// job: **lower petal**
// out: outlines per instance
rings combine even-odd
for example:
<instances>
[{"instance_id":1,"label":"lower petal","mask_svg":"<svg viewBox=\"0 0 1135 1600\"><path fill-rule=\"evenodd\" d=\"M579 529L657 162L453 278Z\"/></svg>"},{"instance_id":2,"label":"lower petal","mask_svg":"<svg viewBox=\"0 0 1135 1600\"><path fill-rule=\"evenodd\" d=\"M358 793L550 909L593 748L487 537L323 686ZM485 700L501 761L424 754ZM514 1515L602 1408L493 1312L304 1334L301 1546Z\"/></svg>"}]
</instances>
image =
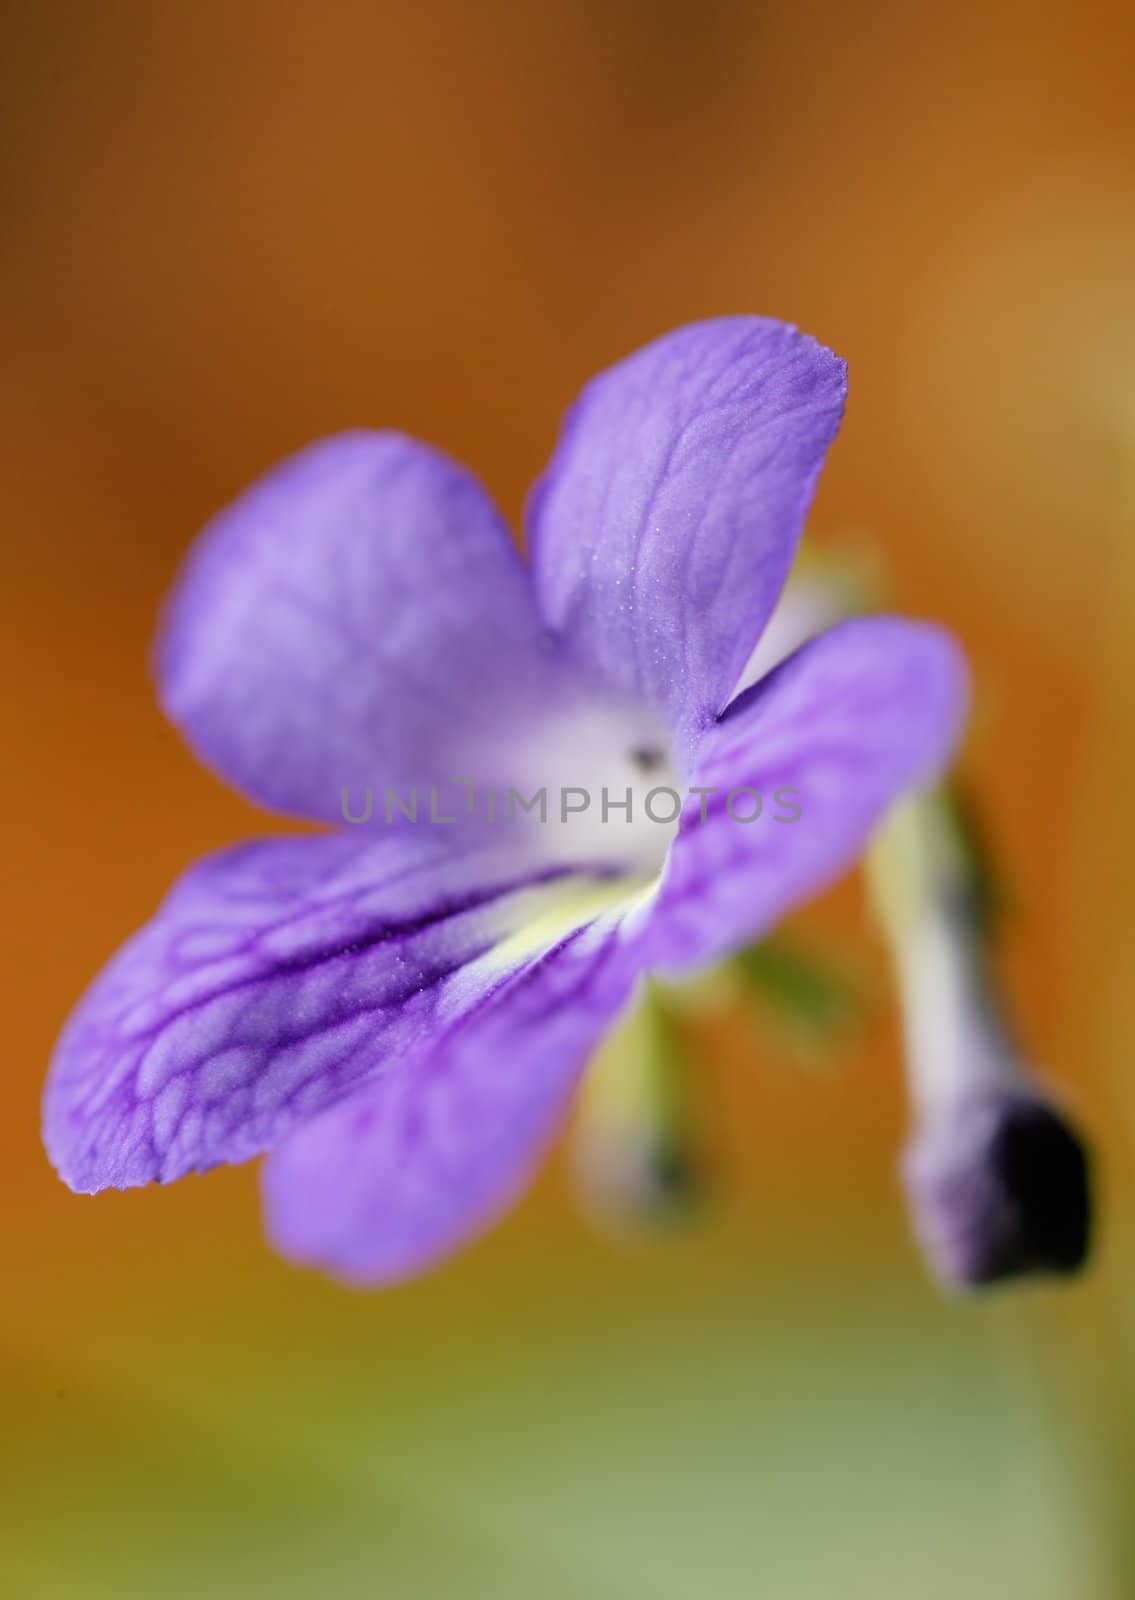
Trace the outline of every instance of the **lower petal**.
<instances>
[{"instance_id":1,"label":"lower petal","mask_svg":"<svg viewBox=\"0 0 1135 1600\"><path fill-rule=\"evenodd\" d=\"M476 1003L446 1031L405 1056L394 1068L298 1131L266 1164L263 1185L268 1233L283 1255L360 1285L396 1281L424 1269L489 1227L526 1186L556 1128L592 1048L631 993L638 966L632 942L624 943L618 916L602 918L520 969Z\"/></svg>"},{"instance_id":2,"label":"lower petal","mask_svg":"<svg viewBox=\"0 0 1135 1600\"><path fill-rule=\"evenodd\" d=\"M123 948L79 1003L57 1046L45 1096L45 1143L61 1178L80 1193L164 1181L264 1152L368 1078L422 1053L429 1041L488 1000L515 970L541 953L517 940L517 930L544 914L548 897L565 884L578 888L585 875L522 866L514 850L455 851L447 829L403 830L382 834L282 839L250 844L206 860L185 874L152 921Z\"/></svg>"}]
</instances>

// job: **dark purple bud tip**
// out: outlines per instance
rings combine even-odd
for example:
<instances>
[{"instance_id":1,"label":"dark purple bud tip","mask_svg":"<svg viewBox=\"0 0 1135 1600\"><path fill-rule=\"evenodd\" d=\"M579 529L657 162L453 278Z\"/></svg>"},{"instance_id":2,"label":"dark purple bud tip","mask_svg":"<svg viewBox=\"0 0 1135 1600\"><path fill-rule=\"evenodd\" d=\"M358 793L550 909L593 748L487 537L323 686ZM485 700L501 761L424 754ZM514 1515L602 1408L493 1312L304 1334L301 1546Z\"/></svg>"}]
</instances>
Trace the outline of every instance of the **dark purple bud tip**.
<instances>
[{"instance_id":1,"label":"dark purple bud tip","mask_svg":"<svg viewBox=\"0 0 1135 1600\"><path fill-rule=\"evenodd\" d=\"M1028 1274L1071 1274L1083 1267L1089 1248L1091 1209L1089 1163L1083 1143L1059 1112L1039 1100L1020 1093L990 1092L964 1101L937 1114L917 1131L903 1159L903 1176L917 1233L936 1276L950 1288L978 1288Z\"/></svg>"}]
</instances>

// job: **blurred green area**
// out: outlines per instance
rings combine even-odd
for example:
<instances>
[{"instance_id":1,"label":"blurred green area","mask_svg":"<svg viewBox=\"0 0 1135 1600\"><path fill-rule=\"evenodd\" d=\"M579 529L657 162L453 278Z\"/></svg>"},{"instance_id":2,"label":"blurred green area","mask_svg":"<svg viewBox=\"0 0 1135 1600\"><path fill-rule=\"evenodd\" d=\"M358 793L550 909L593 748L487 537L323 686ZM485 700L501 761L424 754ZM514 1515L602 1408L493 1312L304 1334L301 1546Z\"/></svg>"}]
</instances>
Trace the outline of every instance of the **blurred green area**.
<instances>
[{"instance_id":1,"label":"blurred green area","mask_svg":"<svg viewBox=\"0 0 1135 1600\"><path fill-rule=\"evenodd\" d=\"M420 1284L382 1302L355 1300L310 1281L278 1293L262 1322L247 1312L225 1340L193 1336L214 1316L168 1292L168 1304L119 1316L124 1348L92 1351L85 1366L30 1355L10 1373L20 1400L8 1421L2 1500L9 1520L2 1559L14 1594L196 1597L211 1594L619 1597L682 1600L693 1594L951 1598L960 1592L1027 1600L1122 1594L1109 1577L1083 1419L1065 1417L1035 1339L1050 1312L1043 1295L964 1315L853 1256L837 1271L820 1255L739 1277L735 1249L713 1263L650 1254L621 1269L577 1244L558 1273L517 1274L511 1252L485 1247L451 1270L462 1282Z\"/></svg>"}]
</instances>

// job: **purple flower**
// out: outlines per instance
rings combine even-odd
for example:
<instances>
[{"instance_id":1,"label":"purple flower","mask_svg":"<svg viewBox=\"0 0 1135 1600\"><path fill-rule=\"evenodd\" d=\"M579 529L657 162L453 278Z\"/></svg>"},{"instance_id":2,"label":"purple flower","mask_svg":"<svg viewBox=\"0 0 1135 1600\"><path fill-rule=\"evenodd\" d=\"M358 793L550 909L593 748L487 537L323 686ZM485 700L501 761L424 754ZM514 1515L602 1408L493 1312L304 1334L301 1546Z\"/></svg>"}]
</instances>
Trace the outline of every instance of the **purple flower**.
<instances>
[{"instance_id":1,"label":"purple flower","mask_svg":"<svg viewBox=\"0 0 1135 1600\"><path fill-rule=\"evenodd\" d=\"M333 824L374 801L369 826L239 846L194 866L92 986L62 1034L46 1089L45 1142L61 1177L80 1193L163 1181L263 1154L267 1231L283 1254L362 1284L397 1279L423 1268L487 1226L523 1189L561 1120L589 1053L647 974L683 975L751 941L852 864L895 797L932 777L950 752L963 710L966 676L955 645L938 628L885 617L832 627L739 695L733 693L777 601L845 394L844 365L826 349L777 321L736 317L678 329L587 385L528 507L529 568L477 482L433 449L394 433L351 434L317 444L276 469L215 521L191 554L168 608L156 656L162 704L200 756L247 795L270 808ZM509 801L547 790L548 815Z\"/></svg>"}]
</instances>

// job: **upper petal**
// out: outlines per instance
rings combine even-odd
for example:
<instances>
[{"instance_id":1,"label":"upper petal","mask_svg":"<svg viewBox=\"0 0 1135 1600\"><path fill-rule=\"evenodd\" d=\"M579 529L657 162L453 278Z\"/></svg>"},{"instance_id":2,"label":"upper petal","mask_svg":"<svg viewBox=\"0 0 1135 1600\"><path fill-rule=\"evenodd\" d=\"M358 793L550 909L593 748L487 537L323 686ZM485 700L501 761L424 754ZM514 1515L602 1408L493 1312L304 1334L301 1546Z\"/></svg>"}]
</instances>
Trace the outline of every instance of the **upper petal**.
<instances>
[{"instance_id":1,"label":"upper petal","mask_svg":"<svg viewBox=\"0 0 1135 1600\"><path fill-rule=\"evenodd\" d=\"M698 967L761 936L787 913L852 866L890 804L908 788L930 781L950 755L958 736L967 701L967 675L959 649L948 634L934 626L883 617L847 621L816 637L736 700L702 738L690 785L714 791L687 801L645 938L645 961L672 973Z\"/></svg>"},{"instance_id":2,"label":"upper petal","mask_svg":"<svg viewBox=\"0 0 1135 1600\"><path fill-rule=\"evenodd\" d=\"M361 1081L420 1050L533 956L502 942L544 909L548 886L566 874L521 867L513 851L455 852L448 829L406 829L381 834L270 840L222 853L187 872L151 922L124 947L80 1002L57 1046L45 1098L45 1142L63 1180L81 1193L171 1179L264 1152Z\"/></svg>"},{"instance_id":3,"label":"upper petal","mask_svg":"<svg viewBox=\"0 0 1135 1600\"><path fill-rule=\"evenodd\" d=\"M268 1232L281 1253L301 1263L322 1268L353 1284L373 1284L401 1279L435 1262L490 1225L526 1185L555 1130L591 1049L629 996L639 966L632 936L624 942L620 919L614 916L599 920L521 967L441 1034L294 1134L266 1163L263 1180Z\"/></svg>"},{"instance_id":4,"label":"upper petal","mask_svg":"<svg viewBox=\"0 0 1135 1600\"><path fill-rule=\"evenodd\" d=\"M846 387L844 364L828 350L783 322L739 316L688 326L655 341L589 383L569 415L552 461L529 506L529 530L534 571L544 615L618 685L666 714L675 729L690 738L725 705L783 586L822 463L842 416Z\"/></svg>"},{"instance_id":5,"label":"upper petal","mask_svg":"<svg viewBox=\"0 0 1135 1600\"><path fill-rule=\"evenodd\" d=\"M339 820L342 789L374 784L405 789L473 771L482 782L512 775L487 769L483 750L499 761L501 734L518 717L533 725L570 676L538 617L528 573L486 493L467 472L424 444L393 433L353 433L322 441L279 465L215 520L192 551L170 599L155 658L163 707L201 757L248 795L273 808L324 820Z\"/></svg>"}]
</instances>

